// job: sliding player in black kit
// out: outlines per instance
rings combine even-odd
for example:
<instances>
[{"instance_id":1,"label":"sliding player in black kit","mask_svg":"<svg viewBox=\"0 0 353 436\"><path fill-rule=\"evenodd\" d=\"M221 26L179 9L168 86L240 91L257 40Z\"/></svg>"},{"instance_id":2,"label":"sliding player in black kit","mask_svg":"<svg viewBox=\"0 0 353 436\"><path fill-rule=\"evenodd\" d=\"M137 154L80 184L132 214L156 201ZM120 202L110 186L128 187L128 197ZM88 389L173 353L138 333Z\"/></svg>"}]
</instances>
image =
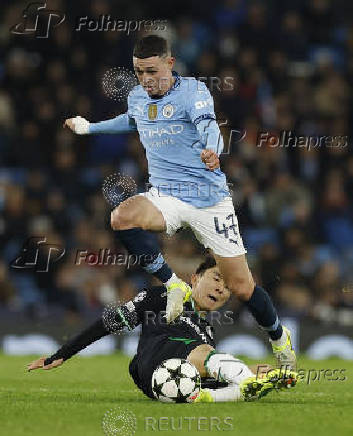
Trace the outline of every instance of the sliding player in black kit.
<instances>
[{"instance_id":1,"label":"sliding player in black kit","mask_svg":"<svg viewBox=\"0 0 353 436\"><path fill-rule=\"evenodd\" d=\"M167 292L164 286L144 289L132 300L120 306L116 311L105 311L104 316L75 337L67 342L54 354L47 358L43 357L27 365L29 371L40 368L48 370L61 365L65 361L93 342L113 332L125 329L131 330L141 324L142 330L136 354L130 363L129 372L135 383L148 397L154 398L151 381L154 370L166 359L175 358L186 359L198 369L203 381L200 393L195 402L208 402L250 400L260 398L272 390L295 386L297 374L291 371L271 370L261 376L257 375L241 361L228 354L220 353L215 350L212 327L206 318L207 312L219 309L229 299L230 293L224 283L214 259L210 257L201 263L191 278L191 292L185 297L184 311L174 323L168 324L165 319Z\"/></svg>"}]
</instances>

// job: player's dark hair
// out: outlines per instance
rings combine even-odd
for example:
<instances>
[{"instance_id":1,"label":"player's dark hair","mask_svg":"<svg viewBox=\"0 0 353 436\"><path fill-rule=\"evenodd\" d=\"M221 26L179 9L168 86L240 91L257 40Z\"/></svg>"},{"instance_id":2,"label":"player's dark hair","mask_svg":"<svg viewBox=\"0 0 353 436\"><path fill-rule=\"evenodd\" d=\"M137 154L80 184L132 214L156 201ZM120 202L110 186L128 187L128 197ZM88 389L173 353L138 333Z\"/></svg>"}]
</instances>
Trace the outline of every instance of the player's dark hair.
<instances>
[{"instance_id":1,"label":"player's dark hair","mask_svg":"<svg viewBox=\"0 0 353 436\"><path fill-rule=\"evenodd\" d=\"M149 35L141 39L135 44L133 52L133 56L138 58L143 59L155 56L163 57L170 54L170 50L166 39L157 35Z\"/></svg>"},{"instance_id":2,"label":"player's dark hair","mask_svg":"<svg viewBox=\"0 0 353 436\"><path fill-rule=\"evenodd\" d=\"M196 274L201 275L208 269L212 268L216 266L216 262L214 258L211 256L207 256L205 260L199 265L195 272Z\"/></svg>"}]
</instances>

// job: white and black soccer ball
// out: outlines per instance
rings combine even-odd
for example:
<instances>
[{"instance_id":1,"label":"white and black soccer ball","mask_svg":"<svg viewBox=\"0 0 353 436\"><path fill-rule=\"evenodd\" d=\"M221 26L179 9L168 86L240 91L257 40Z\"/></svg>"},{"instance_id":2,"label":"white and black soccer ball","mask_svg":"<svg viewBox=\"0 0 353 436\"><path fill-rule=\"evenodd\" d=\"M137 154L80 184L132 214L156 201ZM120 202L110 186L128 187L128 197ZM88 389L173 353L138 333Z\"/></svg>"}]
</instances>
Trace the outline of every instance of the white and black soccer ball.
<instances>
[{"instance_id":1,"label":"white and black soccer ball","mask_svg":"<svg viewBox=\"0 0 353 436\"><path fill-rule=\"evenodd\" d=\"M164 361L162 364L157 367L152 376L152 388L155 398L163 402L179 403L192 402L200 391L201 380L200 375L196 367L186 360L178 358L173 358Z\"/></svg>"}]
</instances>

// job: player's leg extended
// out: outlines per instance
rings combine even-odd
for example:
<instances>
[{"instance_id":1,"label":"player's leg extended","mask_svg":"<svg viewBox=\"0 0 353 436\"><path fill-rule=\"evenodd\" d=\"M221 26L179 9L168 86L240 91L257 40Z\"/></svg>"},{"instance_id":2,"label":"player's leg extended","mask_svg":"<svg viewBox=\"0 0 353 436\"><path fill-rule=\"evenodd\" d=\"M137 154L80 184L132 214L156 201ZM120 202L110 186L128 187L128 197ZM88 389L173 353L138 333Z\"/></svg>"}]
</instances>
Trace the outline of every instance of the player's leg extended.
<instances>
[{"instance_id":1,"label":"player's leg extended","mask_svg":"<svg viewBox=\"0 0 353 436\"><path fill-rule=\"evenodd\" d=\"M229 354L219 353L210 345L204 344L197 347L189 354L187 358L198 370L202 377L209 376L228 383L228 387L215 389L201 389L200 393L195 402L220 402L231 401L252 400L260 398L275 389L281 389L295 386L297 379L297 374L291 371L272 370L264 365L260 366L262 371L255 370L255 373L242 361Z\"/></svg>"},{"instance_id":2,"label":"player's leg extended","mask_svg":"<svg viewBox=\"0 0 353 436\"><path fill-rule=\"evenodd\" d=\"M230 384L226 387L215 389L201 389L199 396L195 401L198 402L221 402L242 400L242 394L239 385L235 381L238 370L234 367L234 381L227 380ZM201 377L212 377L218 380L224 381L224 379L218 371L217 374L211 373L207 370L205 364L210 354L215 352L214 348L210 345L204 344L205 345L200 345L191 351L187 358L198 370ZM250 372L245 374L249 377L255 375Z\"/></svg>"},{"instance_id":3,"label":"player's leg extended","mask_svg":"<svg viewBox=\"0 0 353 436\"><path fill-rule=\"evenodd\" d=\"M142 195L137 195L127 199L114 209L111 215L111 227L115 231L115 235L128 251L132 255L136 256L141 266L147 272L154 275L166 285L167 289L171 286L188 290L187 285L176 276L163 258L155 232L162 232L166 230L166 224L164 216L161 212L149 199ZM180 291L181 296L185 294Z\"/></svg>"},{"instance_id":4,"label":"player's leg extended","mask_svg":"<svg viewBox=\"0 0 353 436\"><path fill-rule=\"evenodd\" d=\"M233 257L223 257L215 254L216 260L226 285L233 294L246 304L249 310L261 328L268 332L274 353L280 366L288 366L295 370L296 362L296 358L291 343L289 330L281 325L276 310L268 293L261 287L255 284L247 263L245 255L241 255Z\"/></svg>"}]
</instances>

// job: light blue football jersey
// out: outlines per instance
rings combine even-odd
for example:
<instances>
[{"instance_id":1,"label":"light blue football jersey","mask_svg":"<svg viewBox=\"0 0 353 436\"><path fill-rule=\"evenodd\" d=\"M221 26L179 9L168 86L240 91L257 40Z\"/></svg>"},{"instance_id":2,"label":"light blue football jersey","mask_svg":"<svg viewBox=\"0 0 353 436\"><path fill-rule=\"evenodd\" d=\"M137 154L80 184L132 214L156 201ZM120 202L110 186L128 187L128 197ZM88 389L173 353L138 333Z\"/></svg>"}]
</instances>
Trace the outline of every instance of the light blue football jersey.
<instances>
[{"instance_id":1,"label":"light blue football jersey","mask_svg":"<svg viewBox=\"0 0 353 436\"><path fill-rule=\"evenodd\" d=\"M193 78L182 77L174 73L176 78L175 82L171 89L160 98L151 98L141 85L135 86L128 96L128 118L135 123L142 143L145 149L148 162L150 184L158 189L161 195L171 195L197 207L205 207L214 205L230 194L224 173L219 169L212 171L207 169L206 165L201 161L200 154L205 147L201 140L201 136L196 126L200 122L204 120L215 120L213 99L209 91L204 83ZM218 149L218 154L222 151L216 143L214 149Z\"/></svg>"}]
</instances>

